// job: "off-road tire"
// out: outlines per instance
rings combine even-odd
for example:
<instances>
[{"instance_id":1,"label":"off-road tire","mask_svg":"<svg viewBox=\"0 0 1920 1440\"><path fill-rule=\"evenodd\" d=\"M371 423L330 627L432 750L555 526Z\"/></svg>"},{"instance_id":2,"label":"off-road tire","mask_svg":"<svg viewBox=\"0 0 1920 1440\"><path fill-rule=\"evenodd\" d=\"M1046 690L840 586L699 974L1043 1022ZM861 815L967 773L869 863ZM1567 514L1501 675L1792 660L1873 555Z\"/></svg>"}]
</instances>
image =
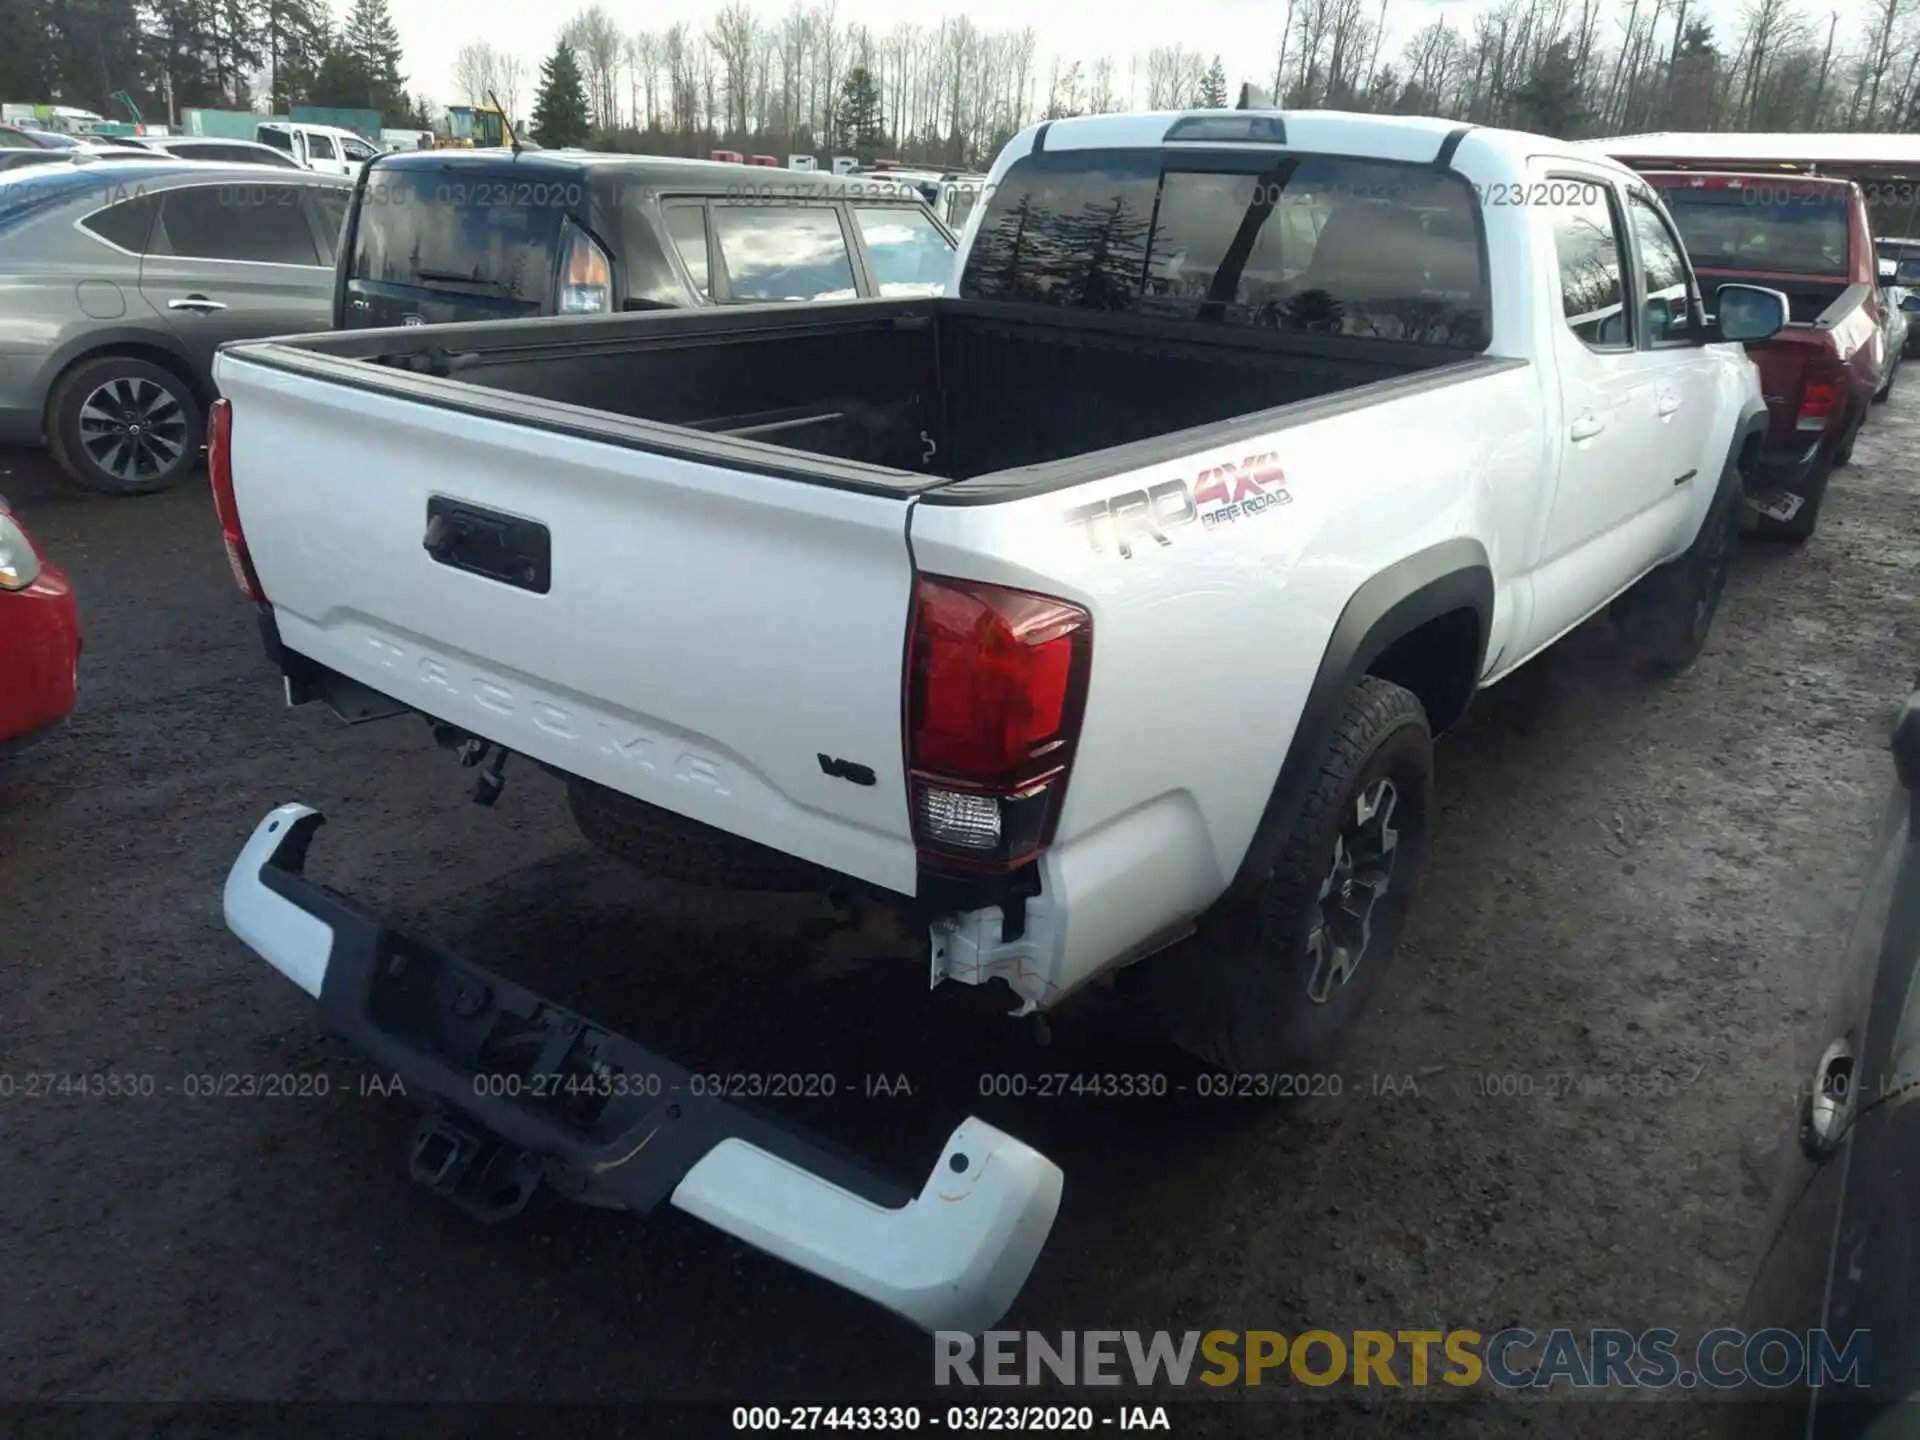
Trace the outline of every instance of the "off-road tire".
<instances>
[{"instance_id":1,"label":"off-road tire","mask_svg":"<svg viewBox=\"0 0 1920 1440\"><path fill-rule=\"evenodd\" d=\"M50 398L46 418L46 436L52 456L70 477L85 488L111 496L129 496L164 491L190 477L200 462L205 441L205 412L200 400L184 377L150 361L129 355L107 355L80 363L59 379ZM119 380L158 387L178 406L183 426L177 438L182 452L170 467L151 474L123 477L98 464L80 441L81 411L91 394Z\"/></svg>"},{"instance_id":2,"label":"off-road tire","mask_svg":"<svg viewBox=\"0 0 1920 1440\"><path fill-rule=\"evenodd\" d=\"M1688 667L1704 648L1724 590L1739 531L1742 476L1731 466L1722 479L1693 543L1683 555L1651 572L1613 602L1609 614L1620 636L1643 669L1654 675L1671 675Z\"/></svg>"},{"instance_id":3,"label":"off-road tire","mask_svg":"<svg viewBox=\"0 0 1920 1440\"><path fill-rule=\"evenodd\" d=\"M568 781L568 800L575 822L585 838L597 848L648 875L708 887L740 891L814 891L828 889L834 881L826 871L792 856L574 777Z\"/></svg>"},{"instance_id":4,"label":"off-road tire","mask_svg":"<svg viewBox=\"0 0 1920 1440\"><path fill-rule=\"evenodd\" d=\"M1349 696L1304 808L1279 850L1271 875L1250 896L1225 899L1201 921L1194 936L1121 972L1119 987L1184 1049L1210 1065L1237 1072L1297 1074L1336 1055L1384 975L1424 870L1431 812L1432 738L1426 713L1418 697L1398 685L1366 676ZM1315 967L1308 948L1335 853L1335 843L1359 801L1383 778L1396 792L1397 851L1387 889L1374 906L1371 934L1350 977L1319 1004L1308 998Z\"/></svg>"}]
</instances>

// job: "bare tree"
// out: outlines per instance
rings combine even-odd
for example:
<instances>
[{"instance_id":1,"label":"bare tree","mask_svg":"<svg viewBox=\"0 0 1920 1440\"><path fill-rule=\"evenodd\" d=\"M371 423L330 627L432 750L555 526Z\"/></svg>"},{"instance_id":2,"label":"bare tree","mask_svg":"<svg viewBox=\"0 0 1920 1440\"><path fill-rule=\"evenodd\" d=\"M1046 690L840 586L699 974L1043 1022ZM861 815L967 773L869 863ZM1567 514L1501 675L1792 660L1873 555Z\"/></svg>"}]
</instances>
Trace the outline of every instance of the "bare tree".
<instances>
[{"instance_id":1,"label":"bare tree","mask_svg":"<svg viewBox=\"0 0 1920 1440\"><path fill-rule=\"evenodd\" d=\"M715 53L723 78L726 103L723 132L736 132L743 135L748 131L751 70L758 31L757 22L750 7L742 0L732 0L715 15L707 33L708 44Z\"/></svg>"},{"instance_id":2,"label":"bare tree","mask_svg":"<svg viewBox=\"0 0 1920 1440\"><path fill-rule=\"evenodd\" d=\"M464 45L456 54L453 69L454 87L469 105L485 104L489 90L498 90L500 86L502 56L488 42L481 40Z\"/></svg>"},{"instance_id":3,"label":"bare tree","mask_svg":"<svg viewBox=\"0 0 1920 1440\"><path fill-rule=\"evenodd\" d=\"M1155 111L1188 107L1205 71L1205 63L1199 51L1191 51L1181 44L1170 47L1157 47L1149 51L1147 58L1147 109Z\"/></svg>"},{"instance_id":4,"label":"bare tree","mask_svg":"<svg viewBox=\"0 0 1920 1440\"><path fill-rule=\"evenodd\" d=\"M1872 129L1885 128L1880 109L1881 92L1895 57L1895 35L1904 25L1911 8L1911 0L1875 0L1871 10L1871 34L1869 51L1865 64L1865 123ZM1837 29L1838 13L1833 18Z\"/></svg>"},{"instance_id":5,"label":"bare tree","mask_svg":"<svg viewBox=\"0 0 1920 1440\"><path fill-rule=\"evenodd\" d=\"M1120 108L1114 93L1114 66L1111 57L1102 56L1093 61L1088 90L1088 107L1091 113L1101 114L1114 112Z\"/></svg>"},{"instance_id":6,"label":"bare tree","mask_svg":"<svg viewBox=\"0 0 1920 1440\"><path fill-rule=\"evenodd\" d=\"M575 15L563 28L563 35L579 56L594 122L602 129L616 128L619 123L619 71L626 52L625 37L603 6L597 3Z\"/></svg>"},{"instance_id":7,"label":"bare tree","mask_svg":"<svg viewBox=\"0 0 1920 1440\"><path fill-rule=\"evenodd\" d=\"M528 86L528 62L517 53L506 52L498 55L497 60L495 94L509 119L519 119L521 96Z\"/></svg>"}]
</instances>

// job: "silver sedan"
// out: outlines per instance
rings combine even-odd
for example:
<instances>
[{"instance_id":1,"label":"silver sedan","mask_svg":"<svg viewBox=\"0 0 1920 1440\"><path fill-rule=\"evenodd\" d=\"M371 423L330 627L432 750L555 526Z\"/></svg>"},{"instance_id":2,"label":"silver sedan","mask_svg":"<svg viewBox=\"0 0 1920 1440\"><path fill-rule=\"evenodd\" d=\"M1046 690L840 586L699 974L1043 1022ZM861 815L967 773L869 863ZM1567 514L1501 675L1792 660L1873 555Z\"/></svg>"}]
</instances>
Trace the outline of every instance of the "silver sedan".
<instances>
[{"instance_id":1,"label":"silver sedan","mask_svg":"<svg viewBox=\"0 0 1920 1440\"><path fill-rule=\"evenodd\" d=\"M69 475L89 488L121 496L164 489L191 474L202 450L214 350L225 341L331 328L335 251L353 183L346 178L251 165L217 164L153 155L104 164L39 165L8 172L0 182L0 443L45 444Z\"/></svg>"}]
</instances>

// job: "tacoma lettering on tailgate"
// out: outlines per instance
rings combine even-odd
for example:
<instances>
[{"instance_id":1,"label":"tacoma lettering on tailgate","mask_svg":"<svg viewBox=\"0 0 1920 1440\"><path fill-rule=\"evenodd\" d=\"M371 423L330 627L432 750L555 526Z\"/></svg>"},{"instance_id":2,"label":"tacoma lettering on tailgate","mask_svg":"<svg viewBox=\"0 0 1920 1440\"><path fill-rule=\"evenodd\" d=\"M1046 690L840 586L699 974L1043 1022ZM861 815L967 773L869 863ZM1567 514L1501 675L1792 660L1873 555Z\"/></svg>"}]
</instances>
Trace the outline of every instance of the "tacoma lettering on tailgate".
<instances>
[{"instance_id":1,"label":"tacoma lettering on tailgate","mask_svg":"<svg viewBox=\"0 0 1920 1440\"><path fill-rule=\"evenodd\" d=\"M1070 528L1082 528L1092 551L1103 552L1102 522L1121 559L1131 559L1133 545L1148 537L1162 547L1172 544L1168 532L1197 522L1210 529L1290 503L1293 497L1284 487L1285 476L1275 454L1267 452L1205 470L1191 483L1179 478L1068 510L1063 517Z\"/></svg>"},{"instance_id":2,"label":"tacoma lettering on tailgate","mask_svg":"<svg viewBox=\"0 0 1920 1440\"><path fill-rule=\"evenodd\" d=\"M446 716L456 715L462 706L474 707L515 723L523 723L570 747L592 749L645 774L670 776L674 781L727 796L733 793L727 773L719 762L699 752L680 748L629 720L591 712L571 713L549 699L517 696L503 681L424 652L413 652L383 637L362 632L362 637L378 668L400 674L410 673L429 694L437 692L447 697Z\"/></svg>"}]
</instances>

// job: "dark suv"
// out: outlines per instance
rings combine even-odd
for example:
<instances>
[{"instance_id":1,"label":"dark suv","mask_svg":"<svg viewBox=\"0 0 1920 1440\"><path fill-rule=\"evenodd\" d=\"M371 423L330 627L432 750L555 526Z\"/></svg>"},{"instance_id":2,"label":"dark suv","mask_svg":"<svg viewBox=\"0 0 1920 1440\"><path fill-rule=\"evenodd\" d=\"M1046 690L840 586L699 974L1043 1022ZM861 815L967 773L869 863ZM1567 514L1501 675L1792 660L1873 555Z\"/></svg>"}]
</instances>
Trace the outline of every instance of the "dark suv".
<instances>
[{"instance_id":1,"label":"dark suv","mask_svg":"<svg viewBox=\"0 0 1920 1440\"><path fill-rule=\"evenodd\" d=\"M340 329L712 304L810 301L940 293L950 278L956 242L911 188L890 180L767 170L707 161L555 150L495 151L413 152L383 156L363 169L347 221L336 284L335 323Z\"/></svg>"}]
</instances>

